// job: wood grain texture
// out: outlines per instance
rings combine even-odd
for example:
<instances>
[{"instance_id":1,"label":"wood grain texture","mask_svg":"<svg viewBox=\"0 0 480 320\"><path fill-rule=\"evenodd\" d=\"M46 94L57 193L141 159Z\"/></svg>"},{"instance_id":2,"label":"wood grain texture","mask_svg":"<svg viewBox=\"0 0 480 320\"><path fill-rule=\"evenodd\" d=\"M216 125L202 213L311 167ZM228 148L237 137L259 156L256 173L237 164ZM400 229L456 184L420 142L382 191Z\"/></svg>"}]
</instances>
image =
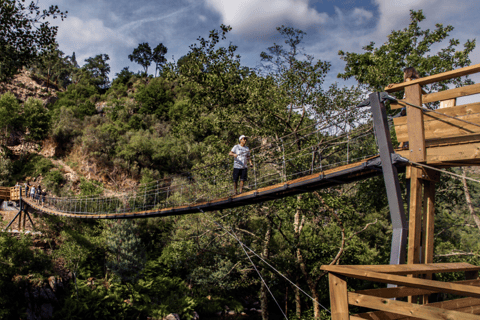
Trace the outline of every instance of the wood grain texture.
<instances>
[{"instance_id":1,"label":"wood grain texture","mask_svg":"<svg viewBox=\"0 0 480 320\"><path fill-rule=\"evenodd\" d=\"M433 320L440 319L451 319L474 320L480 320L480 316L472 314L425 305L412 304L410 303L394 300L385 299L376 297L368 296L355 293L348 293L348 303L355 306L366 307L400 315L422 319L429 319Z\"/></svg>"},{"instance_id":2,"label":"wood grain texture","mask_svg":"<svg viewBox=\"0 0 480 320\"><path fill-rule=\"evenodd\" d=\"M431 290L409 287L402 286L400 287L383 288L375 289L371 289L356 291L354 292L361 294L379 297L386 298L400 298L409 296L430 294L435 293L440 291L436 290ZM460 281L452 282L453 283L476 286L480 286L480 280L476 279L477 280L464 280Z\"/></svg>"},{"instance_id":3,"label":"wood grain texture","mask_svg":"<svg viewBox=\"0 0 480 320\"><path fill-rule=\"evenodd\" d=\"M341 275L358 279L383 283L389 283L398 285L434 290L438 290L447 293L477 298L480 298L480 287L468 285L437 281L418 278L412 278L404 276L360 270L343 266L322 266L322 269L330 272L334 272Z\"/></svg>"},{"instance_id":4,"label":"wood grain texture","mask_svg":"<svg viewBox=\"0 0 480 320\"><path fill-rule=\"evenodd\" d=\"M427 103L446 100L480 93L480 84L474 84L472 85L466 86L447 90L434 93L424 94L421 100L423 104Z\"/></svg>"},{"instance_id":5,"label":"wood grain texture","mask_svg":"<svg viewBox=\"0 0 480 320\"><path fill-rule=\"evenodd\" d=\"M394 265L333 265L335 266L327 265L323 265L320 269L331 272L336 272L338 267L340 271L346 268L354 270L365 271L370 271L378 273L393 274L393 275L424 274L428 272L437 273L463 272L480 270L480 266L476 266L465 262L456 262L454 263L433 263L409 265L410 264Z\"/></svg>"},{"instance_id":6,"label":"wood grain texture","mask_svg":"<svg viewBox=\"0 0 480 320\"><path fill-rule=\"evenodd\" d=\"M331 312L332 320L349 320L349 315L348 306L347 285L344 277L333 273L328 274L329 280L330 299L331 307Z\"/></svg>"},{"instance_id":7,"label":"wood grain texture","mask_svg":"<svg viewBox=\"0 0 480 320\"><path fill-rule=\"evenodd\" d=\"M407 126L410 155L410 160L417 162L424 162L426 157L425 144L425 138L423 116L423 111L419 109L409 106L407 106L407 114L408 128ZM405 88L406 101L412 104L417 105L421 105L421 88L418 84L416 85L411 85Z\"/></svg>"},{"instance_id":8,"label":"wood grain texture","mask_svg":"<svg viewBox=\"0 0 480 320\"><path fill-rule=\"evenodd\" d=\"M422 86L428 84L441 81L463 76L480 72L480 64L476 64L468 67L461 68L454 70L442 73L421 78L412 81L400 83L398 84L394 84L384 89L387 92L395 92L403 90L407 86L413 84L418 84Z\"/></svg>"}]
</instances>

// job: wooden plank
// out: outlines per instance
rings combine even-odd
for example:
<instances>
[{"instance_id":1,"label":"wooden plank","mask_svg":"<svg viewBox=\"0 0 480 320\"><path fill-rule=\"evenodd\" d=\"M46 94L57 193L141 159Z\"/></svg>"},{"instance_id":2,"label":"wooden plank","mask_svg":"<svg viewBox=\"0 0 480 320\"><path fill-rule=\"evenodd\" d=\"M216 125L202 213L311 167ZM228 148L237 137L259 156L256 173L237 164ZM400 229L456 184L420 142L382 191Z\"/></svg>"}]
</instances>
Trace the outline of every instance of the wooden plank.
<instances>
[{"instance_id":1,"label":"wooden plank","mask_svg":"<svg viewBox=\"0 0 480 320\"><path fill-rule=\"evenodd\" d=\"M425 230L424 228L425 236L425 241L424 245L425 251L425 263L433 263L434 245L434 222L435 208L434 204L435 196L435 182L427 181L429 182L425 182L425 201L426 203L424 220L425 218Z\"/></svg>"},{"instance_id":2,"label":"wooden plank","mask_svg":"<svg viewBox=\"0 0 480 320\"><path fill-rule=\"evenodd\" d=\"M415 264L420 263L421 220L422 210L422 182L421 178L422 172L419 168L411 167L410 188L409 215L408 251L407 262L409 264Z\"/></svg>"},{"instance_id":3,"label":"wooden plank","mask_svg":"<svg viewBox=\"0 0 480 320\"><path fill-rule=\"evenodd\" d=\"M354 292L361 294L379 297L384 298L399 298L416 295L432 294L433 293L439 292L439 290L430 290L410 287L400 286L402 287L381 288L375 289L371 289L356 291ZM477 279L473 280L466 280L451 282L454 283L468 285L476 286L480 286L480 280Z\"/></svg>"},{"instance_id":4,"label":"wooden plank","mask_svg":"<svg viewBox=\"0 0 480 320\"><path fill-rule=\"evenodd\" d=\"M425 161L425 140L424 129L423 114L422 110L409 106L407 106L408 136L410 155L410 160L417 162L421 162ZM406 97L405 100L412 104L421 105L421 87L418 85L412 85L405 88L405 93Z\"/></svg>"},{"instance_id":5,"label":"wooden plank","mask_svg":"<svg viewBox=\"0 0 480 320\"><path fill-rule=\"evenodd\" d=\"M426 140L433 139L446 138L471 134L480 133L480 113L473 114L457 117L460 119L475 123L471 124L467 123L460 120L448 118L434 113L428 113L424 114L424 119L426 119L428 114L429 121L424 121L424 135ZM409 129L409 124L404 124L395 126L396 137L399 142L409 141L408 131Z\"/></svg>"},{"instance_id":6,"label":"wooden plank","mask_svg":"<svg viewBox=\"0 0 480 320\"><path fill-rule=\"evenodd\" d=\"M466 86L433 93L426 94L422 96L422 103L427 103L445 100L471 95L475 94L480 93L480 84L475 84Z\"/></svg>"},{"instance_id":7,"label":"wooden plank","mask_svg":"<svg viewBox=\"0 0 480 320\"><path fill-rule=\"evenodd\" d=\"M480 102L475 102L477 103L473 103L455 106L437 110L436 111L449 116L459 117L467 115L480 113ZM424 112L424 122L432 121L437 119L440 115L436 114L432 112ZM394 119L394 125L403 125L407 124L407 117L398 117Z\"/></svg>"},{"instance_id":8,"label":"wooden plank","mask_svg":"<svg viewBox=\"0 0 480 320\"><path fill-rule=\"evenodd\" d=\"M341 268L338 270L342 270L345 268L355 269L361 271L370 271L374 272L398 275L405 275L412 274L416 275L420 274L424 274L428 272L437 273L463 272L480 270L480 266L476 266L465 262L457 262L455 263L433 263L409 265L408 264L396 265L349 265L327 266L322 266L321 269L323 270L335 272L335 267Z\"/></svg>"},{"instance_id":9,"label":"wooden plank","mask_svg":"<svg viewBox=\"0 0 480 320\"><path fill-rule=\"evenodd\" d=\"M429 303L428 306L433 307L450 310L474 314L480 314L480 299L472 298L461 298L459 299L451 300L439 302ZM358 319L363 319L378 320L382 319L397 320L404 320L419 319L413 317L397 314L381 311L376 311L374 312L370 312L354 315Z\"/></svg>"},{"instance_id":10,"label":"wooden plank","mask_svg":"<svg viewBox=\"0 0 480 320\"><path fill-rule=\"evenodd\" d=\"M450 99L448 100L440 101L440 105L439 108L441 109L455 106L456 104L456 99Z\"/></svg>"},{"instance_id":11,"label":"wooden plank","mask_svg":"<svg viewBox=\"0 0 480 320\"><path fill-rule=\"evenodd\" d=\"M364 307L375 309L388 312L399 314L406 316L411 316L422 319L430 319L434 320L439 319L449 319L476 320L480 320L480 316L461 312L423 305L418 305L400 301L368 296L351 292L348 295L348 303L355 306Z\"/></svg>"},{"instance_id":12,"label":"wooden plank","mask_svg":"<svg viewBox=\"0 0 480 320\"><path fill-rule=\"evenodd\" d=\"M467 285L430 280L418 278L411 278L403 276L360 270L343 266L329 266L325 265L320 268L326 271L338 273L347 277L352 277L357 279L385 283L389 283L403 286L407 286L428 289L438 290L447 293L480 298L480 287L478 287Z\"/></svg>"},{"instance_id":13,"label":"wooden plank","mask_svg":"<svg viewBox=\"0 0 480 320\"><path fill-rule=\"evenodd\" d=\"M349 315L348 306L347 287L345 279L343 276L332 273L329 273L329 288L330 294L331 312L332 320L349 320Z\"/></svg>"},{"instance_id":14,"label":"wooden plank","mask_svg":"<svg viewBox=\"0 0 480 320\"><path fill-rule=\"evenodd\" d=\"M405 105L401 103L390 102L390 108L391 110L400 109L405 107ZM399 102L404 102L404 100L402 99L398 99Z\"/></svg>"},{"instance_id":15,"label":"wooden plank","mask_svg":"<svg viewBox=\"0 0 480 320\"><path fill-rule=\"evenodd\" d=\"M465 144L453 145L434 147L427 148L427 153L426 164L435 165L440 165L445 162L462 161L471 161L471 165L480 164L480 143L476 142L477 143ZM396 153L403 157L410 159L410 154L409 150L396 150Z\"/></svg>"},{"instance_id":16,"label":"wooden plank","mask_svg":"<svg viewBox=\"0 0 480 320\"><path fill-rule=\"evenodd\" d=\"M413 84L418 84L422 86L428 84L441 81L463 76L480 72L480 64L476 64L471 66L457 69L442 73L421 78L414 80L393 85L384 89L387 92L395 92L403 90L407 86Z\"/></svg>"}]
</instances>

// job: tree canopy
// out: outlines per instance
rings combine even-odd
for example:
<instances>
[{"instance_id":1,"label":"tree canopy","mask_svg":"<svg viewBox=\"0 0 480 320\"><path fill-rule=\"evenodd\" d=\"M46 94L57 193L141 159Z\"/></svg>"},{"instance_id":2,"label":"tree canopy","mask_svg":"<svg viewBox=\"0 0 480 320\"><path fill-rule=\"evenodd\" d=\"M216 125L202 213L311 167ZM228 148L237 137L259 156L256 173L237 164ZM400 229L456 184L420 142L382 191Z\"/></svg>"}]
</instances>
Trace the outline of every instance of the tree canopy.
<instances>
[{"instance_id":1,"label":"tree canopy","mask_svg":"<svg viewBox=\"0 0 480 320\"><path fill-rule=\"evenodd\" d=\"M0 0L0 81L3 81L11 77L16 73L24 66L28 66L32 63L39 53L55 43L55 38L57 33L58 27L50 25L48 21L43 21L48 17L59 18L63 19L66 18L68 12L63 12L59 10L58 6L52 5L47 9L41 10L38 5L38 1L33 1L27 5L25 0Z\"/></svg>"},{"instance_id":2,"label":"tree canopy","mask_svg":"<svg viewBox=\"0 0 480 320\"><path fill-rule=\"evenodd\" d=\"M426 18L422 10L416 11L410 10L410 22L407 28L392 31L385 43L378 47L372 42L363 47L364 53L358 53L339 51L340 58L346 62L345 72L338 74L338 78L347 79L353 77L361 84L367 85L373 91L382 91L388 84L403 82L403 69L407 67L414 67L421 77L448 71L457 68L468 66L471 62L469 56L475 47L476 43L475 39L465 41L463 50L456 49L460 43L458 39L449 39L447 44L445 45L450 33L454 29L452 25L444 26L438 22L434 30L427 29L423 30L419 25ZM458 79L436 84L430 89L446 89L447 83L452 83L458 86L464 84L465 80ZM439 43L443 45L435 54L430 53L432 49L437 48Z\"/></svg>"}]
</instances>

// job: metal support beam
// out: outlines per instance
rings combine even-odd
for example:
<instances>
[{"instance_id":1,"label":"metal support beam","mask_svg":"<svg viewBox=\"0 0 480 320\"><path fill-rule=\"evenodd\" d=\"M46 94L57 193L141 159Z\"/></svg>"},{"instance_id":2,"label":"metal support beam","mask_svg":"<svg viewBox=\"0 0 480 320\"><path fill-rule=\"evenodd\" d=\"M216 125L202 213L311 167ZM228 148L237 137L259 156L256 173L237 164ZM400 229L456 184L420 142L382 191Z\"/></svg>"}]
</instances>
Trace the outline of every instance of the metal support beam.
<instances>
[{"instance_id":1,"label":"metal support beam","mask_svg":"<svg viewBox=\"0 0 480 320\"><path fill-rule=\"evenodd\" d=\"M373 93L369 95L371 108L373 115L375 133L377 140L381 160L384 179L385 182L393 229L390 264L401 264L405 263L406 248L408 227L401 196L401 191L399 182L397 169L392 163L391 155L394 153L388 125L386 109L383 103L381 102L379 93Z\"/></svg>"}]
</instances>

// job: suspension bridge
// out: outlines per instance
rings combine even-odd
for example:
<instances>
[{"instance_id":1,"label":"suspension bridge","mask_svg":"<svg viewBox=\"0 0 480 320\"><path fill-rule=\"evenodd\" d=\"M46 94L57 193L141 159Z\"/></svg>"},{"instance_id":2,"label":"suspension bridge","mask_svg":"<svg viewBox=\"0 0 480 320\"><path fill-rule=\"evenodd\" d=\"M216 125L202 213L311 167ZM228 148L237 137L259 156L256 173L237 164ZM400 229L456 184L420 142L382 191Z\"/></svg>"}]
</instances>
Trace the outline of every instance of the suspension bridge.
<instances>
[{"instance_id":1,"label":"suspension bridge","mask_svg":"<svg viewBox=\"0 0 480 320\"><path fill-rule=\"evenodd\" d=\"M77 197L47 197L42 201L32 199L19 187L0 189L0 198L19 202L19 212L9 225L18 218L25 221L29 208L52 215L85 219L120 219L167 216L219 210L263 202L365 179L377 175L384 176L393 229L390 266L322 266L329 276L332 319L480 319L480 282L477 278L480 267L464 263L433 264L435 185L439 180L439 171L450 167L480 165L480 102L456 106L456 98L480 93L480 84L433 93L423 93L422 86L437 82L480 72L480 64L472 66L385 87L386 93L374 93L361 105L370 107L371 113L358 108L351 108L346 112L335 112L286 136L269 140L253 139L251 154L254 164L249 173L250 177L246 193L232 195L231 162L219 161L195 168L186 175L174 177L139 186L135 190L119 193L115 196ZM347 277L394 285L387 288L351 292L347 291ZM441 272L465 272L466 281L448 283L432 280L432 274ZM398 170L405 170L409 188L408 207L409 216L407 221L398 178ZM436 292L444 292L468 297L440 303L429 302L429 295ZM389 120L385 104L388 100L392 110L405 108L405 114ZM375 311L350 316L349 305L362 306ZM396 99L388 94L402 90L406 93L403 99ZM399 146L393 145L389 127L394 129ZM389 300L408 296L408 301Z\"/></svg>"}]
</instances>

